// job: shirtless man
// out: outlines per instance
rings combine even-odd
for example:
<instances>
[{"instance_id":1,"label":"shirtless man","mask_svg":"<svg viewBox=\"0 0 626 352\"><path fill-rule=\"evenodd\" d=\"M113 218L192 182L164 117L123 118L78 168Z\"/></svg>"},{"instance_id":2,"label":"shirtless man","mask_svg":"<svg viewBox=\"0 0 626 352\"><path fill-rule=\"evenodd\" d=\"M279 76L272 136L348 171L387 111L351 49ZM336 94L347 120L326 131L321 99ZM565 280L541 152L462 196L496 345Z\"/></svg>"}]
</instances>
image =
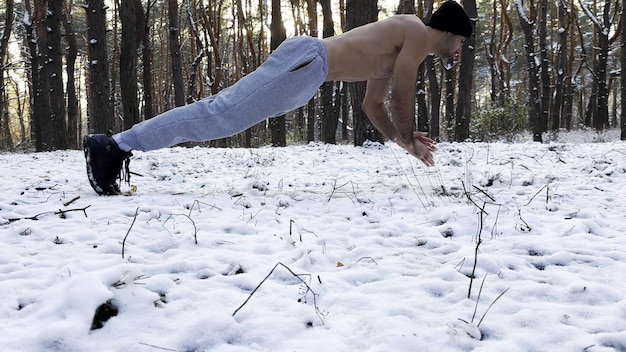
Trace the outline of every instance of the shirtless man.
<instances>
[{"instance_id":1,"label":"shirtless man","mask_svg":"<svg viewBox=\"0 0 626 352\"><path fill-rule=\"evenodd\" d=\"M92 135L84 137L84 147L89 181L94 190L101 195L121 194L117 183L125 160L127 168L131 150L148 151L167 147L187 141L207 141L234 135L268 118L278 116L304 105L310 100L325 81L367 81L367 90L361 107L377 129L428 166L435 165L432 154L436 149L435 142L422 133L412 130L415 111L415 82L419 65L431 53L445 58L459 54L462 44L472 33L471 21L460 5L452 0L448 0L439 7L426 25L415 15L398 15L359 27L340 35L322 40L310 37L296 37L284 41L259 68L228 88L217 94L191 104L173 109L115 135ZM391 86L391 117L383 104Z\"/></svg>"}]
</instances>

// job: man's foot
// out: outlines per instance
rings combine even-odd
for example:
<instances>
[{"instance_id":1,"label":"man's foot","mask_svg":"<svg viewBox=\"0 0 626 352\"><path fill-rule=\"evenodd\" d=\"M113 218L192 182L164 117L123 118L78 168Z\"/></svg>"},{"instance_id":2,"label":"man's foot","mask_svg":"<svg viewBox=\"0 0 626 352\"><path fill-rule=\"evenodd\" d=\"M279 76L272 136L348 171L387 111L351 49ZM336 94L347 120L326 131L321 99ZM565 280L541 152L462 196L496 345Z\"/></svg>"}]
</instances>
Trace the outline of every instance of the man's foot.
<instances>
[{"instance_id":1,"label":"man's foot","mask_svg":"<svg viewBox=\"0 0 626 352\"><path fill-rule=\"evenodd\" d=\"M83 137L83 145L86 161L87 176L92 187L99 195L116 195L120 194L120 190L117 180L122 178L122 168L125 160L125 181L130 182L130 174L128 170L129 158L133 154L120 149L117 144L109 134L96 134Z\"/></svg>"}]
</instances>

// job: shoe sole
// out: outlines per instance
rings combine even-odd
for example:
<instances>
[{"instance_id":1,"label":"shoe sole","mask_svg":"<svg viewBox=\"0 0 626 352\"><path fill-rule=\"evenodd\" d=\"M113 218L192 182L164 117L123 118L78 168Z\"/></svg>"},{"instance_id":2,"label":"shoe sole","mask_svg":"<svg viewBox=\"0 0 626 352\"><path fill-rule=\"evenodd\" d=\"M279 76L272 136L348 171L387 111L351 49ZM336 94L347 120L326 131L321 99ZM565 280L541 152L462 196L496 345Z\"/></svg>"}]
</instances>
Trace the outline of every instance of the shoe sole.
<instances>
[{"instance_id":1,"label":"shoe sole","mask_svg":"<svg viewBox=\"0 0 626 352\"><path fill-rule=\"evenodd\" d=\"M100 195L104 195L104 192L101 187L97 185L91 166L91 158L90 149L95 140L89 136L84 136L83 141L83 148L85 156L87 176L90 183L95 192Z\"/></svg>"}]
</instances>

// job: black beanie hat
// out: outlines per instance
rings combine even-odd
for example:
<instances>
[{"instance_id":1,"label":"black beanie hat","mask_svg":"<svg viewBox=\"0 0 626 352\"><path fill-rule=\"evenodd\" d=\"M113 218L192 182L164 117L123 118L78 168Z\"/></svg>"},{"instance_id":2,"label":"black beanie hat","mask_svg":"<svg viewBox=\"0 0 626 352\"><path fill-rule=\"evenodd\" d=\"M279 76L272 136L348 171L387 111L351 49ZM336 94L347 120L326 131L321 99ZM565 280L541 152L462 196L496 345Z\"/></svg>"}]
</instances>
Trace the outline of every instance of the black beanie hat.
<instances>
[{"instance_id":1,"label":"black beanie hat","mask_svg":"<svg viewBox=\"0 0 626 352\"><path fill-rule=\"evenodd\" d=\"M441 5L432 15L430 19L426 25L432 28L469 38L472 34L473 28L469 17L460 4L453 0L448 0Z\"/></svg>"}]
</instances>

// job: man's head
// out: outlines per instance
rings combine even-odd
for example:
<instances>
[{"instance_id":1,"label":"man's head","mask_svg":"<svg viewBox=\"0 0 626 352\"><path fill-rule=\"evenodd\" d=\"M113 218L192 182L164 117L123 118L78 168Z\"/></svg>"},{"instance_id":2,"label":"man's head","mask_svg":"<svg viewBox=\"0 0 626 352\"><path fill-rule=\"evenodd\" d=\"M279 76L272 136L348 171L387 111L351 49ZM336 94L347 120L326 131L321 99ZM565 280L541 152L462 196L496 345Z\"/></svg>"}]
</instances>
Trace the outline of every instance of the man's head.
<instances>
[{"instance_id":1,"label":"man's head","mask_svg":"<svg viewBox=\"0 0 626 352\"><path fill-rule=\"evenodd\" d=\"M430 19L426 24L428 26L432 28L468 38L472 35L473 27L469 17L460 4L453 0L448 0L441 5L432 15Z\"/></svg>"}]
</instances>

